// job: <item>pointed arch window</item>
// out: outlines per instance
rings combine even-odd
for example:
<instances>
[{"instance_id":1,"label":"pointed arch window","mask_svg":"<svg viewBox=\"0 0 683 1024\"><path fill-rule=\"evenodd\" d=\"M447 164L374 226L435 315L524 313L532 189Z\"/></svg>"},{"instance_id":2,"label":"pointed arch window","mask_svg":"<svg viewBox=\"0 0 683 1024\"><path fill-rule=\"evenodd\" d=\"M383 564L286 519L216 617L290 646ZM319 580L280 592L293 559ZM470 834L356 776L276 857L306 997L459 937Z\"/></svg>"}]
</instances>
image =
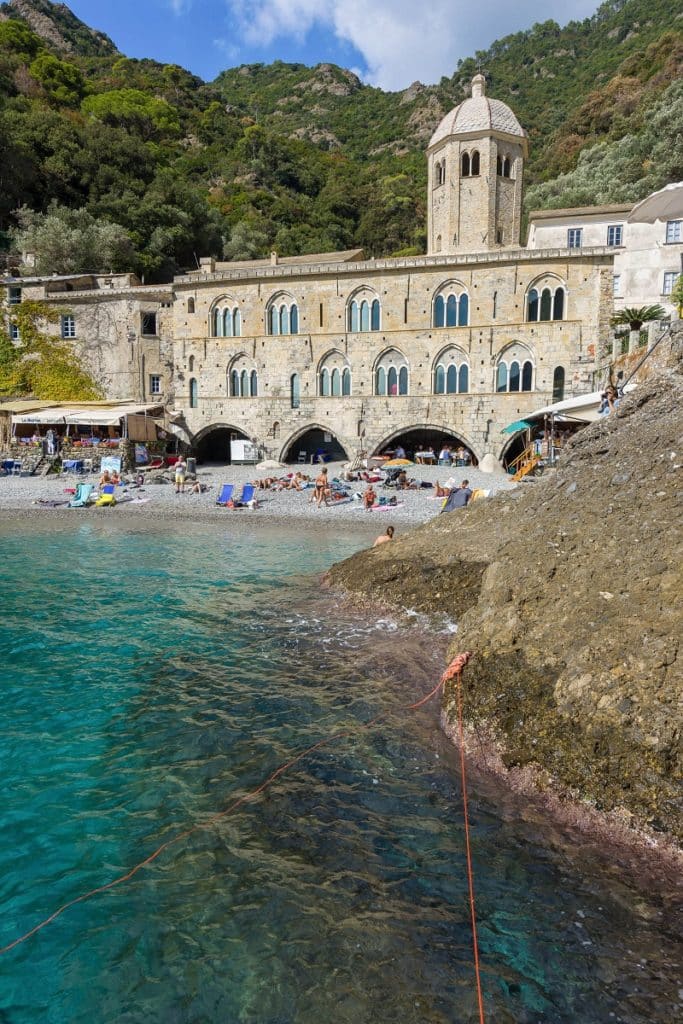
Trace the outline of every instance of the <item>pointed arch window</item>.
<instances>
[{"instance_id":1,"label":"pointed arch window","mask_svg":"<svg viewBox=\"0 0 683 1024\"><path fill-rule=\"evenodd\" d=\"M445 352L434 370L434 394L450 394L467 393L468 387L469 367L465 361L459 364L459 360L465 353Z\"/></svg>"},{"instance_id":2,"label":"pointed arch window","mask_svg":"<svg viewBox=\"0 0 683 1024\"><path fill-rule=\"evenodd\" d=\"M250 383L251 397L258 397L258 378L257 371L253 369L250 375Z\"/></svg>"},{"instance_id":3,"label":"pointed arch window","mask_svg":"<svg viewBox=\"0 0 683 1024\"><path fill-rule=\"evenodd\" d=\"M189 400L190 408L195 409L198 407L198 383L195 378L191 378L189 382Z\"/></svg>"},{"instance_id":4,"label":"pointed arch window","mask_svg":"<svg viewBox=\"0 0 683 1024\"><path fill-rule=\"evenodd\" d=\"M249 374L247 370L243 369L240 376L240 388L242 397L248 397L250 393L249 382Z\"/></svg>"},{"instance_id":5,"label":"pointed arch window","mask_svg":"<svg viewBox=\"0 0 683 1024\"><path fill-rule=\"evenodd\" d=\"M552 297L550 289L546 287L541 291L540 310L540 321L550 321L552 313Z\"/></svg>"},{"instance_id":6,"label":"pointed arch window","mask_svg":"<svg viewBox=\"0 0 683 1024\"><path fill-rule=\"evenodd\" d=\"M378 299L374 299L371 306L371 322L370 327L372 331L380 331L380 303Z\"/></svg>"},{"instance_id":7,"label":"pointed arch window","mask_svg":"<svg viewBox=\"0 0 683 1024\"><path fill-rule=\"evenodd\" d=\"M521 389L524 393L532 390L533 367L532 362L528 360L523 363L522 370Z\"/></svg>"},{"instance_id":8,"label":"pointed arch window","mask_svg":"<svg viewBox=\"0 0 683 1024\"><path fill-rule=\"evenodd\" d=\"M503 167L502 169L503 177L509 178L511 171L511 162L509 157L505 157L503 161Z\"/></svg>"},{"instance_id":9,"label":"pointed arch window","mask_svg":"<svg viewBox=\"0 0 683 1024\"><path fill-rule=\"evenodd\" d=\"M471 167L470 172L471 176L479 176L480 172L480 156L479 151L475 150L471 156Z\"/></svg>"},{"instance_id":10,"label":"pointed arch window","mask_svg":"<svg viewBox=\"0 0 683 1024\"><path fill-rule=\"evenodd\" d=\"M297 303L280 300L279 302L273 302L267 313L267 317L268 333L272 335L283 335L298 334L299 328L299 317Z\"/></svg>"},{"instance_id":11,"label":"pointed arch window","mask_svg":"<svg viewBox=\"0 0 683 1024\"><path fill-rule=\"evenodd\" d=\"M341 394L341 375L339 370L336 366L332 371L331 376L331 393L333 397L339 397Z\"/></svg>"},{"instance_id":12,"label":"pointed arch window","mask_svg":"<svg viewBox=\"0 0 683 1024\"><path fill-rule=\"evenodd\" d=\"M216 308L213 314L213 328L212 333L214 337L223 337L223 322L222 309Z\"/></svg>"},{"instance_id":13,"label":"pointed arch window","mask_svg":"<svg viewBox=\"0 0 683 1024\"><path fill-rule=\"evenodd\" d=\"M393 366L389 368L387 376L387 391L389 395L394 396L398 394L398 376L397 369Z\"/></svg>"},{"instance_id":14,"label":"pointed arch window","mask_svg":"<svg viewBox=\"0 0 683 1024\"><path fill-rule=\"evenodd\" d=\"M328 369L324 367L321 372L320 379L320 393L322 397L329 397L330 393L330 374Z\"/></svg>"},{"instance_id":15,"label":"pointed arch window","mask_svg":"<svg viewBox=\"0 0 683 1024\"><path fill-rule=\"evenodd\" d=\"M500 393L508 391L508 367L506 362L502 361L498 364L496 383L496 391Z\"/></svg>"},{"instance_id":16,"label":"pointed arch window","mask_svg":"<svg viewBox=\"0 0 683 1024\"><path fill-rule=\"evenodd\" d=\"M348 367L343 369L341 377L342 391L342 396L351 396L351 373Z\"/></svg>"},{"instance_id":17,"label":"pointed arch window","mask_svg":"<svg viewBox=\"0 0 683 1024\"><path fill-rule=\"evenodd\" d=\"M274 304L270 309L269 318L269 333L276 336L279 332L279 313L277 308Z\"/></svg>"},{"instance_id":18,"label":"pointed arch window","mask_svg":"<svg viewBox=\"0 0 683 1024\"><path fill-rule=\"evenodd\" d=\"M561 288L556 289L553 299L553 320L557 321L563 319L564 311L564 289L560 287Z\"/></svg>"},{"instance_id":19,"label":"pointed arch window","mask_svg":"<svg viewBox=\"0 0 683 1024\"><path fill-rule=\"evenodd\" d=\"M560 320L564 319L565 309L565 288L563 283L557 286L545 285L540 293L537 287L530 288L527 298L527 322L543 322Z\"/></svg>"},{"instance_id":20,"label":"pointed arch window","mask_svg":"<svg viewBox=\"0 0 683 1024\"><path fill-rule=\"evenodd\" d=\"M348 326L350 331L355 333L360 332L377 331L381 330L381 304L378 298L363 298L359 300L354 299L348 306Z\"/></svg>"},{"instance_id":21,"label":"pointed arch window","mask_svg":"<svg viewBox=\"0 0 683 1024\"><path fill-rule=\"evenodd\" d=\"M440 364L436 367L434 379L434 394L445 394L445 370L443 365Z\"/></svg>"},{"instance_id":22,"label":"pointed arch window","mask_svg":"<svg viewBox=\"0 0 683 1024\"><path fill-rule=\"evenodd\" d=\"M289 310L287 306L283 304L280 306L279 315L279 334L285 335L290 333L290 323Z\"/></svg>"},{"instance_id":23,"label":"pointed arch window","mask_svg":"<svg viewBox=\"0 0 683 1024\"><path fill-rule=\"evenodd\" d=\"M468 153L464 153L462 156L461 167L461 173L462 177L470 176L470 158Z\"/></svg>"},{"instance_id":24,"label":"pointed arch window","mask_svg":"<svg viewBox=\"0 0 683 1024\"><path fill-rule=\"evenodd\" d=\"M469 326L469 298L466 292L459 293L454 291L449 291L447 287L435 297L433 307L433 327L455 327Z\"/></svg>"},{"instance_id":25,"label":"pointed arch window","mask_svg":"<svg viewBox=\"0 0 683 1024\"><path fill-rule=\"evenodd\" d=\"M539 299L537 289L531 289L528 296L527 320L534 322L538 320L539 304Z\"/></svg>"},{"instance_id":26,"label":"pointed arch window","mask_svg":"<svg viewBox=\"0 0 683 1024\"><path fill-rule=\"evenodd\" d=\"M387 378L386 371L383 366L379 366L376 372L376 395L387 395Z\"/></svg>"},{"instance_id":27,"label":"pointed arch window","mask_svg":"<svg viewBox=\"0 0 683 1024\"><path fill-rule=\"evenodd\" d=\"M360 307L360 332L368 332L370 328L370 311L368 301L362 300Z\"/></svg>"},{"instance_id":28,"label":"pointed arch window","mask_svg":"<svg viewBox=\"0 0 683 1024\"><path fill-rule=\"evenodd\" d=\"M459 369L458 378L458 393L468 393L468 387L469 369L466 363L462 363Z\"/></svg>"},{"instance_id":29,"label":"pointed arch window","mask_svg":"<svg viewBox=\"0 0 683 1024\"><path fill-rule=\"evenodd\" d=\"M408 395L408 371L407 366L403 365L399 371L399 380L398 385L399 395Z\"/></svg>"},{"instance_id":30,"label":"pointed arch window","mask_svg":"<svg viewBox=\"0 0 683 1024\"><path fill-rule=\"evenodd\" d=\"M349 330L354 333L359 332L359 310L357 301L353 301L350 306L349 311Z\"/></svg>"},{"instance_id":31,"label":"pointed arch window","mask_svg":"<svg viewBox=\"0 0 683 1024\"><path fill-rule=\"evenodd\" d=\"M299 320L298 307L296 303L293 303L290 309L290 334L298 334L299 330Z\"/></svg>"},{"instance_id":32,"label":"pointed arch window","mask_svg":"<svg viewBox=\"0 0 683 1024\"><path fill-rule=\"evenodd\" d=\"M298 409L300 406L300 379L299 375L295 373L290 377L290 404L292 409Z\"/></svg>"},{"instance_id":33,"label":"pointed arch window","mask_svg":"<svg viewBox=\"0 0 683 1024\"><path fill-rule=\"evenodd\" d=\"M447 370L446 377L446 393L451 394L457 393L458 371L456 364L450 364Z\"/></svg>"},{"instance_id":34,"label":"pointed arch window","mask_svg":"<svg viewBox=\"0 0 683 1024\"><path fill-rule=\"evenodd\" d=\"M240 388L240 373L236 370L232 370L230 377L230 393L232 397L240 397L241 393Z\"/></svg>"},{"instance_id":35,"label":"pointed arch window","mask_svg":"<svg viewBox=\"0 0 683 1024\"><path fill-rule=\"evenodd\" d=\"M520 392L520 365L518 361L514 360L510 365L509 372L509 392Z\"/></svg>"}]
</instances>

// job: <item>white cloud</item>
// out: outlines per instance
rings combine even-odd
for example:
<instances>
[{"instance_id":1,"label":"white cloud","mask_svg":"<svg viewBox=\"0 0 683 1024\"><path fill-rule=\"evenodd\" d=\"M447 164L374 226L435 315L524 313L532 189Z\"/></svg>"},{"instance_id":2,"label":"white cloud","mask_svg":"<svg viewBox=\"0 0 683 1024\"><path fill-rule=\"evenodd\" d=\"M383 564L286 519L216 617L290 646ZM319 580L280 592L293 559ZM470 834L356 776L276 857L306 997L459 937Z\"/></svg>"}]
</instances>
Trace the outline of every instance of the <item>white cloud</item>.
<instances>
[{"instance_id":1,"label":"white cloud","mask_svg":"<svg viewBox=\"0 0 683 1024\"><path fill-rule=\"evenodd\" d=\"M416 79L433 84L443 75L452 75L459 58L472 55L508 33L530 27L534 22L556 18L560 23L589 16L597 8L598 0L522 0L513 5L507 0L479 0L474 4L461 0L424 0L421 5L412 0L226 0L228 8L237 21L245 40L253 46L268 46L280 38L306 39L316 28L332 31L341 42L350 43L362 56L366 62L365 80L386 90L400 90Z\"/></svg>"},{"instance_id":2,"label":"white cloud","mask_svg":"<svg viewBox=\"0 0 683 1024\"><path fill-rule=\"evenodd\" d=\"M166 0L173 14L177 16L182 15L189 11L192 5L192 0Z\"/></svg>"}]
</instances>

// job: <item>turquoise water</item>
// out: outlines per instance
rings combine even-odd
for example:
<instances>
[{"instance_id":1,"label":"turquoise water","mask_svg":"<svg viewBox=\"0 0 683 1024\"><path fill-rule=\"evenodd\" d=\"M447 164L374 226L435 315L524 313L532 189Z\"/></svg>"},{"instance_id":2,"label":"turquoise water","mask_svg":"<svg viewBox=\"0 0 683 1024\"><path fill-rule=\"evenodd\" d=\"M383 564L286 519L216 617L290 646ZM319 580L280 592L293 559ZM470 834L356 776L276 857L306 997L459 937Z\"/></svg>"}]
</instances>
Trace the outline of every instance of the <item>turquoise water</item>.
<instances>
[{"instance_id":1,"label":"turquoise water","mask_svg":"<svg viewBox=\"0 0 683 1024\"><path fill-rule=\"evenodd\" d=\"M124 885L72 908L34 937L0 958L1 1024L143 1024L296 1024L477 1021L456 754L439 731L435 705L408 716L398 708L431 689L443 664L443 645L416 625L401 630L390 620L361 622L320 589L316 574L364 543L357 533L300 533L239 523L152 529L80 520L77 524L0 529L3 573L0 657L3 667L0 748L0 947L27 930L63 903L125 871L178 831L205 819L260 782L292 753L335 731L387 711L388 721L308 757L251 805L182 841ZM474 777L470 795L486 1018L499 1024L669 1023L682 1013L681 940L658 897L639 894L598 857L576 846L488 779Z\"/></svg>"}]
</instances>

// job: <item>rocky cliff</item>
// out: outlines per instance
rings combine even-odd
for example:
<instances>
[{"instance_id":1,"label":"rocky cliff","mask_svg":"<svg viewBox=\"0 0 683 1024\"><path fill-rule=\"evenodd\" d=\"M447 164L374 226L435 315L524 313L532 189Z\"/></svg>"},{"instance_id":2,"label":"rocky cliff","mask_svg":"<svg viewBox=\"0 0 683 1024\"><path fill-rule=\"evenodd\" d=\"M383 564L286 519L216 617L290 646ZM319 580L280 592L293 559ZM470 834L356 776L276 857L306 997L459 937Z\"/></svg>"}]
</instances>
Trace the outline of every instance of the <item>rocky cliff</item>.
<instances>
[{"instance_id":1,"label":"rocky cliff","mask_svg":"<svg viewBox=\"0 0 683 1024\"><path fill-rule=\"evenodd\" d=\"M683 396L683 327L679 326L668 371L646 380L610 417L577 433L556 473L467 509L445 515L390 544L361 553L333 568L331 583L385 604L447 614L459 623L454 649L475 652L465 679L468 724L496 739L507 767L531 767L538 777L604 810L620 809L630 822L663 832L679 843L683 838L680 743L683 702L683 546L682 542ZM452 717L451 695L447 694L446 715Z\"/></svg>"}]
</instances>

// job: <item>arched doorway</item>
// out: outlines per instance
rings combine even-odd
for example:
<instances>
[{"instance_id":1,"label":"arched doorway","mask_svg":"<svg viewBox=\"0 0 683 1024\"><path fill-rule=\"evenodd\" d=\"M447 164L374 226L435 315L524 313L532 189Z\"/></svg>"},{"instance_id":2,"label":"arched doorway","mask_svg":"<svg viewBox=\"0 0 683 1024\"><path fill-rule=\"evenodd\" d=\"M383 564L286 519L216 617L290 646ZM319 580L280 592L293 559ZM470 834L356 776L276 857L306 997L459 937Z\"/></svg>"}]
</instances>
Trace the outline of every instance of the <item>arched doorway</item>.
<instances>
[{"instance_id":1,"label":"arched doorway","mask_svg":"<svg viewBox=\"0 0 683 1024\"><path fill-rule=\"evenodd\" d=\"M348 454L336 437L329 431L317 426L311 426L299 432L289 440L283 450L282 461L295 463L300 462L310 463L317 455L322 455L326 461L348 461Z\"/></svg>"},{"instance_id":2,"label":"arched doorway","mask_svg":"<svg viewBox=\"0 0 683 1024\"><path fill-rule=\"evenodd\" d=\"M237 428L227 425L219 424L206 428L194 437L192 447L199 463L206 463L231 464L231 441L240 439L249 440L248 435Z\"/></svg>"},{"instance_id":3,"label":"arched doorway","mask_svg":"<svg viewBox=\"0 0 683 1024\"><path fill-rule=\"evenodd\" d=\"M501 454L501 460L504 467L507 471L511 465L525 450L529 446L530 440L530 430L524 429L515 434L506 444Z\"/></svg>"},{"instance_id":4,"label":"arched doorway","mask_svg":"<svg viewBox=\"0 0 683 1024\"><path fill-rule=\"evenodd\" d=\"M464 451L465 455L463 460L464 464L478 465L478 460L473 450L466 440L446 428L428 425L423 425L404 428L385 439L376 447L373 454L395 453L397 448L402 448L405 452L407 458L414 459L417 452L425 452L432 448L437 456L443 447L449 447L454 456L459 452Z\"/></svg>"}]
</instances>

